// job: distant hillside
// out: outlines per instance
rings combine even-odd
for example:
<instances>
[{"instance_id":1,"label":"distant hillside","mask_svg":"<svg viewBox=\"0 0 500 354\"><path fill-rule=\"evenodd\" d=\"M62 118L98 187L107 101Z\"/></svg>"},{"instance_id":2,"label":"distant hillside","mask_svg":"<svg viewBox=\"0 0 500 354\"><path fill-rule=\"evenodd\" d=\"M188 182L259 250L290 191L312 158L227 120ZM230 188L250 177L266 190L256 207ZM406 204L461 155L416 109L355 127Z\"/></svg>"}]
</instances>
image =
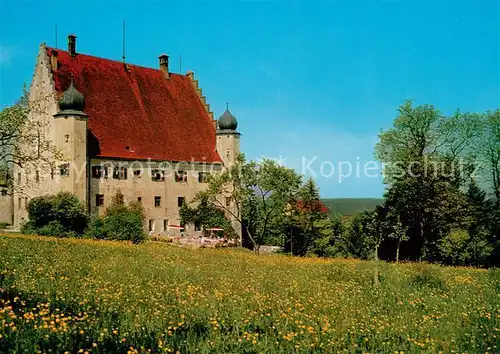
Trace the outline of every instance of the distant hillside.
<instances>
[{"instance_id":1,"label":"distant hillside","mask_svg":"<svg viewBox=\"0 0 500 354\"><path fill-rule=\"evenodd\" d=\"M331 214L339 214L343 216L349 216L354 215L366 209L373 209L377 205L383 203L383 198L322 198L321 200L330 210Z\"/></svg>"}]
</instances>

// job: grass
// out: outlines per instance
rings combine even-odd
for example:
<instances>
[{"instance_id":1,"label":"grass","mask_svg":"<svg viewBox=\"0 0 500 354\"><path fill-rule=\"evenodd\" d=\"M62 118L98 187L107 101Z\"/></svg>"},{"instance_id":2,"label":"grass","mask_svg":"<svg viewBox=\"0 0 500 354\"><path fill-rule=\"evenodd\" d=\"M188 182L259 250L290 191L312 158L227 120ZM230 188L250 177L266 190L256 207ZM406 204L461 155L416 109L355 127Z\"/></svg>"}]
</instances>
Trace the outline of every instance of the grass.
<instances>
[{"instance_id":1,"label":"grass","mask_svg":"<svg viewBox=\"0 0 500 354\"><path fill-rule=\"evenodd\" d=\"M133 246L126 243L13 235L3 235L0 240L0 352L18 353L25 352L116 353L139 352L268 353L315 352L401 353L499 352L500 318L500 271L465 268L449 268L425 264L380 264L381 280L378 289L371 284L373 263L353 260L332 260L297 258L276 255L258 256L242 250L189 249L153 242Z\"/></svg>"},{"instance_id":2,"label":"grass","mask_svg":"<svg viewBox=\"0 0 500 354\"><path fill-rule=\"evenodd\" d=\"M332 215L336 214L347 217L352 216L364 210L369 209L373 209L377 205L383 203L383 199L371 198L322 198L322 202L329 208Z\"/></svg>"}]
</instances>

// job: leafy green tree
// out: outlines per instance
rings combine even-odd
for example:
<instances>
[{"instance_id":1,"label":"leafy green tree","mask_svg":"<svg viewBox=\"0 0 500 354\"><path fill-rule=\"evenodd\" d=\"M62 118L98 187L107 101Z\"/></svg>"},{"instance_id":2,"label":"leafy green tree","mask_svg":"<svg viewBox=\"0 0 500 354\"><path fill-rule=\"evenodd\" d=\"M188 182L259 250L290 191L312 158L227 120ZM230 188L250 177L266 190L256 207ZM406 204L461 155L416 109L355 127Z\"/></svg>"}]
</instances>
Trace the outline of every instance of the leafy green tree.
<instances>
[{"instance_id":1,"label":"leafy green tree","mask_svg":"<svg viewBox=\"0 0 500 354\"><path fill-rule=\"evenodd\" d=\"M466 123L466 116L457 114L449 123L432 105L414 106L408 100L399 108L399 115L394 122L394 127L381 133L379 142L376 147L376 155L386 165L384 179L388 186L386 193L386 204L398 214L403 227L408 228L409 241L415 250L411 257L418 259L437 260L439 256L436 246L439 239L449 233L450 229L463 224L463 218L466 214L465 197L461 189L462 180L466 178L469 166L463 171L459 158L473 138L472 130ZM459 132L453 131L463 126Z\"/></svg>"},{"instance_id":2,"label":"leafy green tree","mask_svg":"<svg viewBox=\"0 0 500 354\"><path fill-rule=\"evenodd\" d=\"M207 237L210 233L209 228L217 227L223 229L226 237L233 239L236 237L235 231L232 227L231 222L224 216L224 211L209 203L207 196L204 194L195 206L191 206L186 203L182 206L180 210L181 224L192 224L199 223L203 228L203 232Z\"/></svg>"},{"instance_id":3,"label":"leafy green tree","mask_svg":"<svg viewBox=\"0 0 500 354\"><path fill-rule=\"evenodd\" d=\"M271 232L276 232L276 220L282 218L286 205L296 194L300 186L301 178L294 170L279 165L274 161L267 159L258 162L247 162L242 154L237 159L236 163L226 169L219 174L212 175L207 189L198 193L194 199L195 203L205 199L207 204L220 209L244 230L249 239L251 248L258 252L261 245L265 244L270 237L275 237Z\"/></svg>"},{"instance_id":4,"label":"leafy green tree","mask_svg":"<svg viewBox=\"0 0 500 354\"><path fill-rule=\"evenodd\" d=\"M144 229L144 225L145 219L144 210L141 204L137 202L125 203L123 195L119 189L112 199L111 203L106 209L104 217L96 217L92 218L86 231L86 236L91 238L112 240L131 241L136 244L142 242L147 238Z\"/></svg>"},{"instance_id":5,"label":"leafy green tree","mask_svg":"<svg viewBox=\"0 0 500 354\"><path fill-rule=\"evenodd\" d=\"M43 171L54 167L55 161L59 160L63 157L60 152L49 137L44 132L47 128L47 124L39 119L39 115L46 112L46 104L52 97L48 96L35 99L28 99L29 95L25 87L23 95L19 101L14 105L3 108L0 112L0 168L3 172L4 183L8 183L11 191L14 186L12 178L4 178L11 175L9 172L15 164L22 168Z\"/></svg>"},{"instance_id":6,"label":"leafy green tree","mask_svg":"<svg viewBox=\"0 0 500 354\"><path fill-rule=\"evenodd\" d=\"M484 116L482 134L479 143L479 155L478 159L482 166L482 171L486 177L486 180L492 191L495 199L496 206L500 209L500 110L496 110L491 112L487 112Z\"/></svg>"},{"instance_id":7,"label":"leafy green tree","mask_svg":"<svg viewBox=\"0 0 500 354\"><path fill-rule=\"evenodd\" d=\"M285 252L289 252L294 255L304 256L308 255L326 256L329 248L333 242L333 226L331 221L323 209L322 204L319 198L319 190L315 182L310 178L300 188L296 196L297 200L291 201L288 205L285 213L288 217L290 226L286 236L288 241L285 244Z\"/></svg>"},{"instance_id":8,"label":"leafy green tree","mask_svg":"<svg viewBox=\"0 0 500 354\"><path fill-rule=\"evenodd\" d=\"M42 196L31 199L28 205L28 210L29 220L22 228L22 233L35 233L55 236L82 235L87 225L88 219L83 203L75 196L68 192L59 192L58 194Z\"/></svg>"}]
</instances>

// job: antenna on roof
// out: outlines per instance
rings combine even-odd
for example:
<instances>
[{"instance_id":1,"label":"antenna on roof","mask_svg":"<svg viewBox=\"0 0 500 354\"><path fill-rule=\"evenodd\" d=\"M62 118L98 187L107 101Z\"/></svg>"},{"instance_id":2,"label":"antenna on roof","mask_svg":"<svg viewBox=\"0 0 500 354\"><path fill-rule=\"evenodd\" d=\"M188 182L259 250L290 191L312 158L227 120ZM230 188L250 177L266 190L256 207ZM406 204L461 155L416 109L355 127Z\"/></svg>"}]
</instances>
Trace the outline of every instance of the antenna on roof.
<instances>
[{"instance_id":1,"label":"antenna on roof","mask_svg":"<svg viewBox=\"0 0 500 354\"><path fill-rule=\"evenodd\" d=\"M58 34L57 27L57 22L55 25L55 48L57 49L58 46L57 41Z\"/></svg>"},{"instance_id":2,"label":"antenna on roof","mask_svg":"<svg viewBox=\"0 0 500 354\"><path fill-rule=\"evenodd\" d=\"M125 19L123 20L123 24L122 41L122 60L124 64L125 62Z\"/></svg>"}]
</instances>

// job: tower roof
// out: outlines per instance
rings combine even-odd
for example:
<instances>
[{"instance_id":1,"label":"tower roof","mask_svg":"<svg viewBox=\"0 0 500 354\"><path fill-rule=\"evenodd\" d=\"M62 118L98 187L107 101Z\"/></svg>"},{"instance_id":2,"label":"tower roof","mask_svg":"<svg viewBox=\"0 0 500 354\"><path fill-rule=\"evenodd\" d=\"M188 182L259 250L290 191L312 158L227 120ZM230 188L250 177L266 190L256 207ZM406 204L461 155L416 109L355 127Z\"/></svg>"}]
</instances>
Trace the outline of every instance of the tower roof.
<instances>
[{"instance_id":1,"label":"tower roof","mask_svg":"<svg viewBox=\"0 0 500 354\"><path fill-rule=\"evenodd\" d=\"M236 131L238 124L236 117L232 114L227 106L225 112L219 117L218 122L218 129L221 130L229 130Z\"/></svg>"},{"instance_id":2,"label":"tower roof","mask_svg":"<svg viewBox=\"0 0 500 354\"><path fill-rule=\"evenodd\" d=\"M59 107L60 111L55 115L57 116L66 115L70 115L85 116L85 113L83 112L84 106L84 96L75 88L73 82L72 78L70 85L64 92L59 102Z\"/></svg>"}]
</instances>

